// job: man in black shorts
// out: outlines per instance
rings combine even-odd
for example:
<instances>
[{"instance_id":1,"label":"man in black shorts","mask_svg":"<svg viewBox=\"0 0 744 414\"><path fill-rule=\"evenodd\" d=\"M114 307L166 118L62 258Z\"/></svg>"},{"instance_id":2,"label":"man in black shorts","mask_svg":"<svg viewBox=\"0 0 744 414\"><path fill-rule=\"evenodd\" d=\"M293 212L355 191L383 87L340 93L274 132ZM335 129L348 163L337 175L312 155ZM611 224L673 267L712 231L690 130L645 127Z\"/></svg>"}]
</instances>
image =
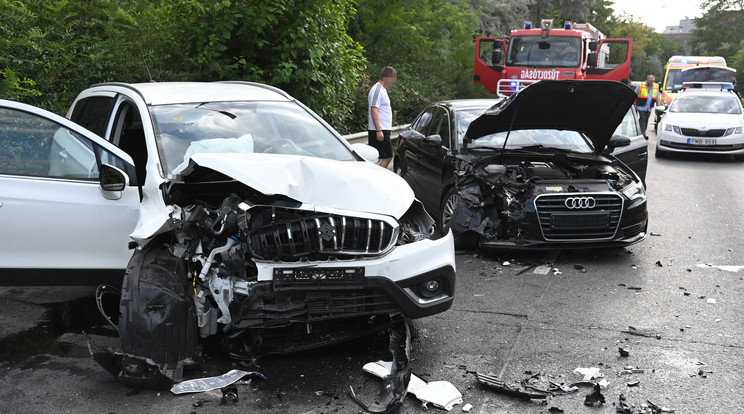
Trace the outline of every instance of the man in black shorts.
<instances>
[{"instance_id":1,"label":"man in black shorts","mask_svg":"<svg viewBox=\"0 0 744 414\"><path fill-rule=\"evenodd\" d=\"M388 66L383 69L381 78L370 90L368 97L369 102L368 123L368 141L369 145L377 149L379 153L379 165L387 169L393 156L390 137L392 126L392 111L388 94L386 89L393 86L397 80L397 72L393 68Z\"/></svg>"}]
</instances>

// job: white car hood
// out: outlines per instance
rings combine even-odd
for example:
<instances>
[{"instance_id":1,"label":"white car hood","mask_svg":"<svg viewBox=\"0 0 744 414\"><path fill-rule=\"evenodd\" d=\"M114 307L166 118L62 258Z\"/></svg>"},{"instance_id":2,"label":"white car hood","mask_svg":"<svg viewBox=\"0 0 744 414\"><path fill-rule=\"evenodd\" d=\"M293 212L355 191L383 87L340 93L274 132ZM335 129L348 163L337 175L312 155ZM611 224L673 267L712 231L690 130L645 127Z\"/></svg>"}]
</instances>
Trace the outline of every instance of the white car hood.
<instances>
[{"instance_id":1,"label":"white car hood","mask_svg":"<svg viewBox=\"0 0 744 414\"><path fill-rule=\"evenodd\" d=\"M664 117L664 122L673 125L707 130L714 129L724 129L739 126L743 124L741 114L721 114L699 113L680 113L668 112Z\"/></svg>"},{"instance_id":2,"label":"white car hood","mask_svg":"<svg viewBox=\"0 0 744 414\"><path fill-rule=\"evenodd\" d=\"M302 203L331 208L388 215L398 219L407 211L414 199L413 191L403 179L390 171L368 162L352 161L338 161L312 157L289 155L242 153L200 153L192 156L189 162L181 165L174 172L175 176L188 177L198 166L219 172L252 188L266 195L282 195Z\"/></svg>"}]
</instances>

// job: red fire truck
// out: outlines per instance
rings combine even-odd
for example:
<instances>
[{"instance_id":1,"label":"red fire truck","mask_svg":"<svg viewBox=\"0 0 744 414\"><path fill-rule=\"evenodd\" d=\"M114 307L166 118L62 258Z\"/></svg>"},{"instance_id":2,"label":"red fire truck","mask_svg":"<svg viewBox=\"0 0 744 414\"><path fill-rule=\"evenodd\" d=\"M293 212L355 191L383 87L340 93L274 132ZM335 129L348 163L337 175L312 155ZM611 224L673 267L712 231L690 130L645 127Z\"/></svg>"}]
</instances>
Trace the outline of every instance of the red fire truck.
<instances>
[{"instance_id":1,"label":"red fire truck","mask_svg":"<svg viewBox=\"0 0 744 414\"><path fill-rule=\"evenodd\" d=\"M525 22L524 29L513 30L509 38L479 37L476 42L474 81L483 85L491 92L501 95L510 95L532 83L544 79L586 79L621 80L629 77L633 39L608 39L597 29L587 23L578 23L566 22L561 30L553 28L553 19L543 19L539 28L532 28L532 22Z\"/></svg>"}]
</instances>

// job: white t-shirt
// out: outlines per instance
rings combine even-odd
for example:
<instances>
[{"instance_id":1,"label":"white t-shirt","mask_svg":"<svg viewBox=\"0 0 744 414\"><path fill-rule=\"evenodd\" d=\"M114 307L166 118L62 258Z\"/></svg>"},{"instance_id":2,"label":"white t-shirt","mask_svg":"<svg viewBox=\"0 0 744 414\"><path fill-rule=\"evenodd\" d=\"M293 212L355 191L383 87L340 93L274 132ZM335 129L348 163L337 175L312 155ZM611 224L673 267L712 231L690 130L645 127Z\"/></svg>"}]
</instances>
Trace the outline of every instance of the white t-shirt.
<instances>
[{"instance_id":1,"label":"white t-shirt","mask_svg":"<svg viewBox=\"0 0 744 414\"><path fill-rule=\"evenodd\" d=\"M392 130L392 110L389 97L385 87L378 81L370 90L368 97L369 104L368 119L368 130L376 130L371 113L371 107L377 107L379 120L382 130Z\"/></svg>"}]
</instances>

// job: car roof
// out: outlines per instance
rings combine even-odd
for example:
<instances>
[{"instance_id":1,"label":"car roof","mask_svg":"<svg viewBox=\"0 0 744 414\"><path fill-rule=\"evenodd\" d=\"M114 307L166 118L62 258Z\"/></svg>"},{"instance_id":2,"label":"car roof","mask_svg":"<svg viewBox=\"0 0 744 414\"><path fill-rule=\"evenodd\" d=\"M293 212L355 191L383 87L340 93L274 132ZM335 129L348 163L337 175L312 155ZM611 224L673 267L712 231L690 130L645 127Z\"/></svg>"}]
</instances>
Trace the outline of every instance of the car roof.
<instances>
[{"instance_id":1,"label":"car roof","mask_svg":"<svg viewBox=\"0 0 744 414\"><path fill-rule=\"evenodd\" d=\"M711 96L727 97L731 96L736 97L736 96L732 90L706 89L702 88L700 89L687 89L680 93L677 97L689 96L693 95L698 96L698 95Z\"/></svg>"},{"instance_id":2,"label":"car roof","mask_svg":"<svg viewBox=\"0 0 744 414\"><path fill-rule=\"evenodd\" d=\"M161 82L139 83L108 83L95 85L91 88L104 88L108 86L115 86L131 89L138 93L148 105L157 105L183 103L229 101L289 101L293 99L290 95L278 88L260 83L232 81L233 82Z\"/></svg>"}]
</instances>

